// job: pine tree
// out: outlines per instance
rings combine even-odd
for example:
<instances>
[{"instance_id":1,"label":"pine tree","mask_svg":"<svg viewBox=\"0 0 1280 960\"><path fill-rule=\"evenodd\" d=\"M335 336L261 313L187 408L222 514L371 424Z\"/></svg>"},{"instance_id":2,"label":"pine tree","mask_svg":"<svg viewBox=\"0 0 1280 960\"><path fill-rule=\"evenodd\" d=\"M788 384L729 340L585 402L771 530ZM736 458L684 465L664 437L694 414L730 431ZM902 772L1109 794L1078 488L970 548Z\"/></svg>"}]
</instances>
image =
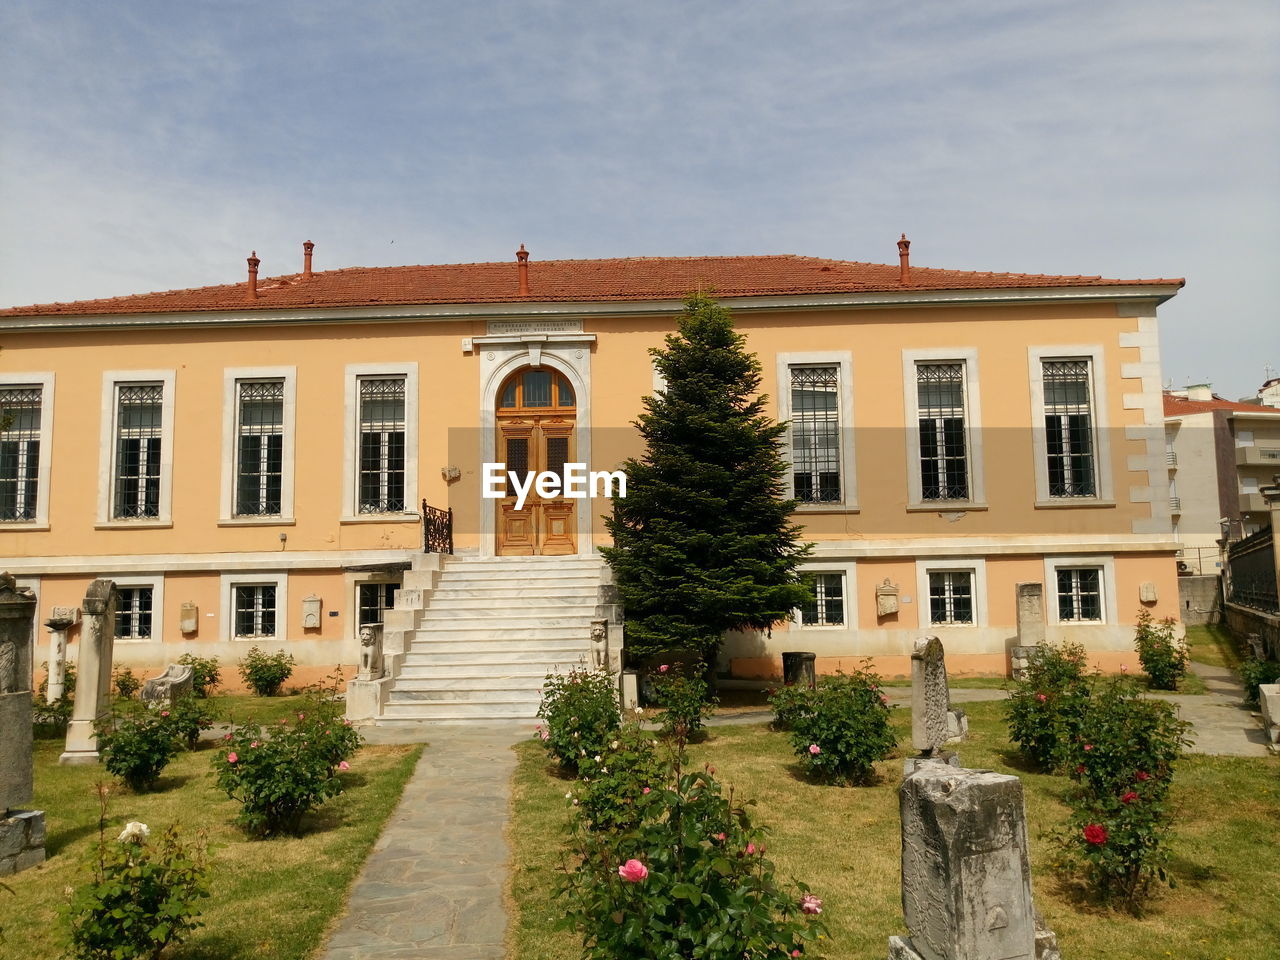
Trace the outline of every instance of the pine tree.
<instances>
[{"instance_id":1,"label":"pine tree","mask_svg":"<svg viewBox=\"0 0 1280 960\"><path fill-rule=\"evenodd\" d=\"M734 328L730 312L707 295L689 295L675 333L666 337L665 348L651 350L666 389L643 400L645 410L635 425L648 446L643 458L626 461L627 497L615 499L613 516L605 519L615 545L602 550L613 569L626 614L626 646L632 661L675 650L697 651L705 664L712 664L727 629L766 630L787 618L809 595L797 573L798 562L810 548L799 540L801 528L789 519L796 502L785 498L787 465L780 449L786 426L775 422L765 413L767 397L758 394L761 366Z\"/></svg>"}]
</instances>

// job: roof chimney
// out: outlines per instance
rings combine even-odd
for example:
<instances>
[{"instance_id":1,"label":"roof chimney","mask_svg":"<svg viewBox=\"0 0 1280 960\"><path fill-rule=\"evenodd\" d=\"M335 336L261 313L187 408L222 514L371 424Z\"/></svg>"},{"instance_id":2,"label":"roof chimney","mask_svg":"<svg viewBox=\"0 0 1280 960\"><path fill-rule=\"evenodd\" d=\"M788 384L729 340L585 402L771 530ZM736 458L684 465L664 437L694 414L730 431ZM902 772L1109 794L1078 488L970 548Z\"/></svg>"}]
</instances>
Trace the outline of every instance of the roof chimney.
<instances>
[{"instance_id":1,"label":"roof chimney","mask_svg":"<svg viewBox=\"0 0 1280 960\"><path fill-rule=\"evenodd\" d=\"M518 265L519 286L518 291L519 295L524 296L529 295L528 268L528 264L529 254L522 243L516 254Z\"/></svg>"},{"instance_id":2,"label":"roof chimney","mask_svg":"<svg viewBox=\"0 0 1280 960\"><path fill-rule=\"evenodd\" d=\"M303 243L304 253L304 266L302 278L309 281L312 277L312 255L315 244L309 240Z\"/></svg>"},{"instance_id":3,"label":"roof chimney","mask_svg":"<svg viewBox=\"0 0 1280 960\"><path fill-rule=\"evenodd\" d=\"M903 233L900 239L897 243L899 253L900 265L900 282L905 284L910 282L910 273L909 254L910 242Z\"/></svg>"},{"instance_id":4,"label":"roof chimney","mask_svg":"<svg viewBox=\"0 0 1280 960\"><path fill-rule=\"evenodd\" d=\"M248 279L247 298L252 301L258 299L257 286L257 278L258 268L261 261L256 255L256 251L252 251L251 256L247 258L248 270Z\"/></svg>"}]
</instances>

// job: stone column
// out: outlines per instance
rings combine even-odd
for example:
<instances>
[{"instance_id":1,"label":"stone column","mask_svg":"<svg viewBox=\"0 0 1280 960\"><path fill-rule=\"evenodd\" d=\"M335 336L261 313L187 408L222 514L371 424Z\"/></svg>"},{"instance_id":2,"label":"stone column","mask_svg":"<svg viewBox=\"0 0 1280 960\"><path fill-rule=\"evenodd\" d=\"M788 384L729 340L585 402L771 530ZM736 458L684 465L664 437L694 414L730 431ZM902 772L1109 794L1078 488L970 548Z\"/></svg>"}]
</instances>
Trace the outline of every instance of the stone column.
<instances>
[{"instance_id":1,"label":"stone column","mask_svg":"<svg viewBox=\"0 0 1280 960\"><path fill-rule=\"evenodd\" d=\"M81 633L77 681L77 691L71 720L68 727L65 750L59 759L62 764L96 763L99 758L98 745L94 725L109 709L117 592L114 581L98 578L91 583L82 604L83 622Z\"/></svg>"},{"instance_id":2,"label":"stone column","mask_svg":"<svg viewBox=\"0 0 1280 960\"><path fill-rule=\"evenodd\" d=\"M909 938L889 937L889 960L1032 960L1057 956L1052 932L1038 927L1032 899L1027 836L1022 786L1018 778L988 771L961 769L935 763L922 765L899 789L902 826L902 905Z\"/></svg>"},{"instance_id":3,"label":"stone column","mask_svg":"<svg viewBox=\"0 0 1280 960\"><path fill-rule=\"evenodd\" d=\"M1273 564L1273 572L1275 576L1277 596L1280 597L1280 474L1275 474L1272 484L1262 487L1260 491L1269 509L1272 534ZM1280 644L1272 653L1273 657L1280 659Z\"/></svg>"},{"instance_id":4,"label":"stone column","mask_svg":"<svg viewBox=\"0 0 1280 960\"><path fill-rule=\"evenodd\" d=\"M912 743L920 755L907 758L904 763L904 774L910 774L921 761L942 761L957 767L960 761L955 754L944 749L947 744L962 740L967 732L967 719L962 711L950 709L944 649L939 637L929 637L916 640L912 656Z\"/></svg>"},{"instance_id":5,"label":"stone column","mask_svg":"<svg viewBox=\"0 0 1280 960\"><path fill-rule=\"evenodd\" d=\"M0 573L0 877L16 873L44 860L44 812L20 809L31 803L33 786L32 687L33 620L37 602L32 591L17 587L13 576Z\"/></svg>"},{"instance_id":6,"label":"stone column","mask_svg":"<svg viewBox=\"0 0 1280 960\"><path fill-rule=\"evenodd\" d=\"M51 703L61 698L65 692L65 671L68 631L79 619L79 609L75 607L54 607L51 618L43 624L50 631L46 701Z\"/></svg>"}]
</instances>

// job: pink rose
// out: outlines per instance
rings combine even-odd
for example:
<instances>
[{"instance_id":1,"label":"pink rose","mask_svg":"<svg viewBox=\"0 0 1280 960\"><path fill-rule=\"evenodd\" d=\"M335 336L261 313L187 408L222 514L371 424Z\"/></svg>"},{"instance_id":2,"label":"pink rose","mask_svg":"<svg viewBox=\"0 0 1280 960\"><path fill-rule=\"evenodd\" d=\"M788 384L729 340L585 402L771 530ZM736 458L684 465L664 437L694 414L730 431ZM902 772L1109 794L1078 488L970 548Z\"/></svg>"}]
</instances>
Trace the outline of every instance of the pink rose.
<instances>
[{"instance_id":1,"label":"pink rose","mask_svg":"<svg viewBox=\"0 0 1280 960\"><path fill-rule=\"evenodd\" d=\"M641 882L646 879L648 875L648 871L644 864L635 859L629 859L622 865L618 869L619 876L626 882L636 883Z\"/></svg>"},{"instance_id":2,"label":"pink rose","mask_svg":"<svg viewBox=\"0 0 1280 960\"><path fill-rule=\"evenodd\" d=\"M803 913L813 915L819 915L822 913L823 901L819 898L810 894L805 894L802 899L800 905Z\"/></svg>"},{"instance_id":3,"label":"pink rose","mask_svg":"<svg viewBox=\"0 0 1280 960\"><path fill-rule=\"evenodd\" d=\"M251 742L250 746L251 748L255 748L259 746L259 742L255 740L255 741Z\"/></svg>"},{"instance_id":4,"label":"pink rose","mask_svg":"<svg viewBox=\"0 0 1280 960\"><path fill-rule=\"evenodd\" d=\"M299 721L301 721L305 720L305 713L301 712L300 711L297 715Z\"/></svg>"},{"instance_id":5,"label":"pink rose","mask_svg":"<svg viewBox=\"0 0 1280 960\"><path fill-rule=\"evenodd\" d=\"M659 673L667 673L669 670L669 664L663 664L659 666Z\"/></svg>"},{"instance_id":6,"label":"pink rose","mask_svg":"<svg viewBox=\"0 0 1280 960\"><path fill-rule=\"evenodd\" d=\"M645 786L642 791L642 793L646 795L650 793L651 792L651 788L647 786Z\"/></svg>"},{"instance_id":7,"label":"pink rose","mask_svg":"<svg viewBox=\"0 0 1280 960\"><path fill-rule=\"evenodd\" d=\"M816 744L810 744L808 750L810 754L815 756L821 753L820 747Z\"/></svg>"},{"instance_id":8,"label":"pink rose","mask_svg":"<svg viewBox=\"0 0 1280 960\"><path fill-rule=\"evenodd\" d=\"M1037 693L1036 698L1038 702L1043 703L1047 701L1047 696L1043 693Z\"/></svg>"},{"instance_id":9,"label":"pink rose","mask_svg":"<svg viewBox=\"0 0 1280 960\"><path fill-rule=\"evenodd\" d=\"M231 740L233 735L229 732L224 735L223 739L227 741Z\"/></svg>"},{"instance_id":10,"label":"pink rose","mask_svg":"<svg viewBox=\"0 0 1280 960\"><path fill-rule=\"evenodd\" d=\"M1090 744L1085 744L1083 748L1086 752L1091 751L1092 751L1094 745Z\"/></svg>"},{"instance_id":11,"label":"pink rose","mask_svg":"<svg viewBox=\"0 0 1280 960\"><path fill-rule=\"evenodd\" d=\"M1129 668L1128 668L1127 664L1122 664L1119 670L1123 673L1127 673Z\"/></svg>"},{"instance_id":12,"label":"pink rose","mask_svg":"<svg viewBox=\"0 0 1280 960\"><path fill-rule=\"evenodd\" d=\"M716 839L720 841L726 841L727 837L726 833L722 832L716 834Z\"/></svg>"},{"instance_id":13,"label":"pink rose","mask_svg":"<svg viewBox=\"0 0 1280 960\"><path fill-rule=\"evenodd\" d=\"M227 759L229 763L234 764L238 761L238 756L235 752L231 752L227 755Z\"/></svg>"},{"instance_id":14,"label":"pink rose","mask_svg":"<svg viewBox=\"0 0 1280 960\"><path fill-rule=\"evenodd\" d=\"M340 771L347 772L350 768L350 764L344 760L339 763L338 768Z\"/></svg>"},{"instance_id":15,"label":"pink rose","mask_svg":"<svg viewBox=\"0 0 1280 960\"><path fill-rule=\"evenodd\" d=\"M746 848L746 854L750 856L756 854L756 848L753 842L749 842Z\"/></svg>"},{"instance_id":16,"label":"pink rose","mask_svg":"<svg viewBox=\"0 0 1280 960\"><path fill-rule=\"evenodd\" d=\"M161 716L163 717L167 717L171 714L167 710L161 712Z\"/></svg>"},{"instance_id":17,"label":"pink rose","mask_svg":"<svg viewBox=\"0 0 1280 960\"><path fill-rule=\"evenodd\" d=\"M793 949L790 955L793 958L798 958L802 956L802 952L798 949Z\"/></svg>"}]
</instances>

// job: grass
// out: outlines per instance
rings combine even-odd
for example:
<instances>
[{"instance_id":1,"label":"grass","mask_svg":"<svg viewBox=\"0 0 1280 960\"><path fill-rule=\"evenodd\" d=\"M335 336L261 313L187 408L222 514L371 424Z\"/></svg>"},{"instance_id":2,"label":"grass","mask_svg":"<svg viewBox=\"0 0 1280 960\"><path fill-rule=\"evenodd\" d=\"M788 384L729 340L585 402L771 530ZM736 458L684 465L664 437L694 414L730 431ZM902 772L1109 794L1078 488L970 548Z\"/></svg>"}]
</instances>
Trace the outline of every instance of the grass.
<instances>
[{"instance_id":1,"label":"grass","mask_svg":"<svg viewBox=\"0 0 1280 960\"><path fill-rule=\"evenodd\" d=\"M217 713L219 722L247 723L251 720L263 724L275 723L282 718L291 718L314 699L303 694L271 697L260 697L252 695L215 695L206 701Z\"/></svg>"},{"instance_id":2,"label":"grass","mask_svg":"<svg viewBox=\"0 0 1280 960\"><path fill-rule=\"evenodd\" d=\"M1188 626L1186 630L1190 659L1203 664L1228 668L1237 673L1246 656L1245 647L1225 626L1217 624Z\"/></svg>"},{"instance_id":3,"label":"grass","mask_svg":"<svg viewBox=\"0 0 1280 960\"><path fill-rule=\"evenodd\" d=\"M136 795L117 785L111 787L107 833L111 843L126 821L141 820L156 832L175 822L186 840L202 829L207 833L211 896L201 902L204 925L183 945L164 954L171 960L248 960L261 957L295 960L311 957L344 904L346 892L400 796L422 748L406 746L364 746L352 760L352 771L343 775L346 791L309 815L302 837L251 842L231 822L239 807L216 788L209 768L217 744L206 743L194 752L179 754L166 769L154 793ZM46 864L5 879L15 896L0 894L1 956L20 956L25 960L54 960L64 954L66 933L58 908L67 901L63 889L86 882L89 862L98 839L98 802L94 785L112 780L100 766L58 766L62 741L36 741L34 807L47 812Z\"/></svg>"},{"instance_id":4,"label":"grass","mask_svg":"<svg viewBox=\"0 0 1280 960\"><path fill-rule=\"evenodd\" d=\"M1187 960L1218 960L1271 955L1280 932L1280 872L1273 867L1280 855L1280 787L1276 760L1189 756L1181 762L1173 795L1179 811L1172 848L1176 889L1161 888L1140 919L1090 903L1050 868L1055 853L1047 834L1064 821L1066 809L1059 800L1064 780L1028 771L1007 742L1000 703L967 703L971 738L959 747L965 765L1019 775L1025 788L1036 904L1059 936L1063 956L1105 960L1169 956ZM756 799L755 820L772 828L770 852L782 875L805 880L826 902L824 917L833 933L827 960L881 960L890 934L904 933L900 899L900 825L897 796L902 760L893 758L879 765L880 783L863 789L815 785L803 779L785 736L758 725L713 728L709 741L690 748L692 762L714 761L722 780L735 785L740 795ZM509 960L569 960L581 956L575 936L552 928L563 909L550 898L551 881L564 856L563 833L568 816L563 795L571 785L554 774L539 743L518 744L519 763L513 786L511 901L514 907ZM909 715L906 710L894 710L899 740L908 740Z\"/></svg>"}]
</instances>

